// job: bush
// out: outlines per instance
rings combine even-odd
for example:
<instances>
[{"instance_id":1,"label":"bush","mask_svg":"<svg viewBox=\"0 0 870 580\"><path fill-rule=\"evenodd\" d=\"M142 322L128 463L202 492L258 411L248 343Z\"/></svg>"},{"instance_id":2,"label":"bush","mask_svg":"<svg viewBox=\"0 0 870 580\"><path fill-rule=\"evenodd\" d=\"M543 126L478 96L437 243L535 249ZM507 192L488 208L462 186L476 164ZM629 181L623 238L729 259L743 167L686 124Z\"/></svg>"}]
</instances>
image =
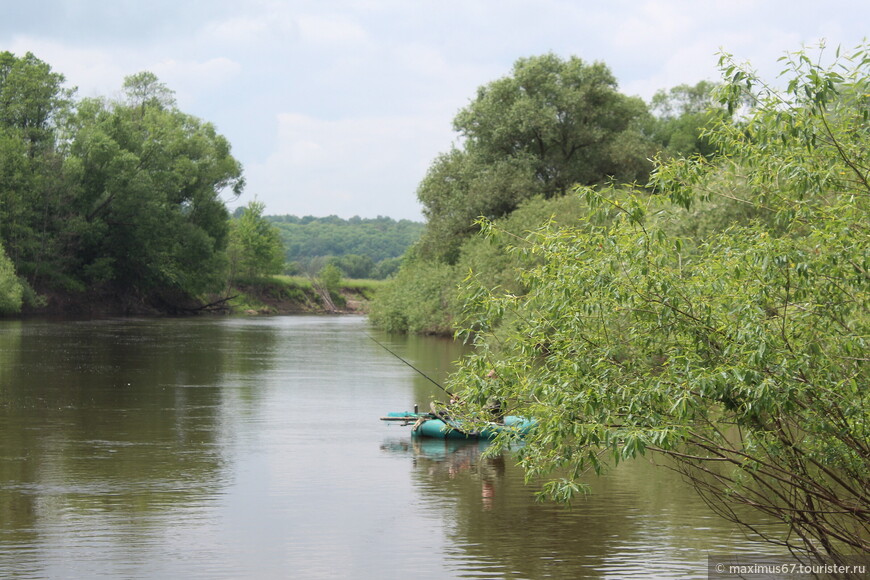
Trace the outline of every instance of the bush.
<instances>
[{"instance_id":1,"label":"bush","mask_svg":"<svg viewBox=\"0 0 870 580\"><path fill-rule=\"evenodd\" d=\"M11 314L18 313L21 309L23 297L24 289L15 273L15 269L12 263L0 245L0 314Z\"/></svg>"}]
</instances>

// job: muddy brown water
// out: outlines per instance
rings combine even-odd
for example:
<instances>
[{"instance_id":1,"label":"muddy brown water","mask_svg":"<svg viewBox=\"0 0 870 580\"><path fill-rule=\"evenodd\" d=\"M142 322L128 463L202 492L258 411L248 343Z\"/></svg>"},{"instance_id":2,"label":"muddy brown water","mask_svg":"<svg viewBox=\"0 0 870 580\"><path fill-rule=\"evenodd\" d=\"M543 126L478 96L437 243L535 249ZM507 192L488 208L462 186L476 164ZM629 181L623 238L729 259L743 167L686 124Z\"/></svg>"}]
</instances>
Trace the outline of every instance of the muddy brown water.
<instances>
[{"instance_id":1,"label":"muddy brown water","mask_svg":"<svg viewBox=\"0 0 870 580\"><path fill-rule=\"evenodd\" d=\"M410 439L409 428L377 420L387 412L411 409L441 395L437 388L367 337L371 333L433 378L442 379L463 351L446 339L389 336L372 331L364 317L291 316L266 318L0 322L0 578L417 578L705 578L707 554L755 554L764 549L712 513L676 475L642 460L628 463L603 477L590 479L594 493L570 508L538 502L511 457L481 458L482 445Z\"/></svg>"}]
</instances>

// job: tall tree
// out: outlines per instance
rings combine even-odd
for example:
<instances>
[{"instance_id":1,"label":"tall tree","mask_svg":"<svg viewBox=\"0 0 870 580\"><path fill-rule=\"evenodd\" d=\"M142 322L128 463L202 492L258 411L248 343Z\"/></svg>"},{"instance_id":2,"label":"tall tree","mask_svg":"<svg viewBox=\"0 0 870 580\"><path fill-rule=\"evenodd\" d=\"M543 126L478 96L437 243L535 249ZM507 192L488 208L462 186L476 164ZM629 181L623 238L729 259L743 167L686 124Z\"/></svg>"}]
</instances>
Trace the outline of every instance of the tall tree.
<instances>
[{"instance_id":1,"label":"tall tree","mask_svg":"<svg viewBox=\"0 0 870 580\"><path fill-rule=\"evenodd\" d=\"M144 71L124 78L123 89L126 104L134 109L139 109L142 115L149 106L165 109L174 107L176 103L174 92L161 82L155 74L149 71Z\"/></svg>"},{"instance_id":2,"label":"tall tree","mask_svg":"<svg viewBox=\"0 0 870 580\"><path fill-rule=\"evenodd\" d=\"M64 77L30 53L20 58L7 51L0 54L0 238L19 273L32 279L52 275L57 271L58 247L55 235L58 226L56 210L64 205L64 191L61 168L63 151L59 151L59 133L65 135L67 118L71 109L73 90L64 88Z\"/></svg>"},{"instance_id":3,"label":"tall tree","mask_svg":"<svg viewBox=\"0 0 870 580\"><path fill-rule=\"evenodd\" d=\"M71 238L79 262L78 268L87 278L88 284L106 285L121 293L146 295L156 292L171 292L192 296L220 286L224 274L229 215L220 195L227 190L238 196L244 184L240 163L231 156L229 143L210 124L177 110L161 85L152 79L143 87L140 74L124 84L130 92L126 102L111 103L100 100L86 100L79 104L76 132L67 169L78 179Z\"/></svg>"},{"instance_id":4,"label":"tall tree","mask_svg":"<svg viewBox=\"0 0 870 580\"><path fill-rule=\"evenodd\" d=\"M423 250L452 263L458 256L458 246L464 237L476 230L475 219L481 216L496 218L509 214L524 200L539 195L550 197L563 195L575 184L591 185L613 179L623 181L646 180L653 151L639 129L641 120L649 115L643 100L622 95L610 70L602 63L587 64L575 56L564 60L552 54L517 60L510 75L479 88L475 99L455 116L454 127L463 139L461 147L437 158L417 191L429 224L423 242Z\"/></svg>"},{"instance_id":5,"label":"tall tree","mask_svg":"<svg viewBox=\"0 0 870 580\"><path fill-rule=\"evenodd\" d=\"M73 91L63 87L65 79L63 75L52 71L51 67L29 52L20 58L9 52L0 52L0 126L19 131L30 147L32 155L42 146L53 146L55 123L59 116L67 110Z\"/></svg>"},{"instance_id":6,"label":"tall tree","mask_svg":"<svg viewBox=\"0 0 870 580\"><path fill-rule=\"evenodd\" d=\"M230 224L230 234L228 252L230 263L230 281L237 277L252 278L280 273L284 265L284 249L278 230L263 215L265 204L255 200L250 202Z\"/></svg>"},{"instance_id":7,"label":"tall tree","mask_svg":"<svg viewBox=\"0 0 870 580\"><path fill-rule=\"evenodd\" d=\"M662 146L665 154L686 157L697 155L712 157L717 151L715 146L705 134L705 129L730 117L726 107L716 100L715 94L718 84L706 81L702 81L694 85L679 85L667 91L663 90L656 92L651 101L651 109L656 115L649 120L649 131L653 140Z\"/></svg>"},{"instance_id":8,"label":"tall tree","mask_svg":"<svg viewBox=\"0 0 870 580\"><path fill-rule=\"evenodd\" d=\"M620 94L616 80L604 62L587 63L574 56L564 60L553 54L518 59L510 75L479 88L475 100L455 117L454 127L466 141L466 149L483 155L485 162L495 162L508 158L526 159L545 196L563 195L575 184L593 184L612 177L620 181L629 181L646 178L646 172L637 170L638 160L617 147L619 140L637 119L648 113L642 100Z\"/></svg>"}]
</instances>

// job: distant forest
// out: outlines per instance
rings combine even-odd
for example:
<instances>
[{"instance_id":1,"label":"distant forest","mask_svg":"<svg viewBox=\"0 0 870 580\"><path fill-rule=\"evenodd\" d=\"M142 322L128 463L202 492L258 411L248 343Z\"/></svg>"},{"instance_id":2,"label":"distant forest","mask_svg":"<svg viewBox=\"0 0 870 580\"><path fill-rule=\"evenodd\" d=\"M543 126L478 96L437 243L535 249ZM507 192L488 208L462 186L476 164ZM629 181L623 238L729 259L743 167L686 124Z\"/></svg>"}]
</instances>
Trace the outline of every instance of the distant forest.
<instances>
[{"instance_id":1,"label":"distant forest","mask_svg":"<svg viewBox=\"0 0 870 580\"><path fill-rule=\"evenodd\" d=\"M335 215L323 217L283 215L264 217L278 228L286 251L286 260L296 272L315 271L328 262L335 263L349 278L366 278L383 279L397 271L403 255L408 248L420 238L425 224L408 220L395 220L389 217L363 218L356 216L349 219L343 219Z\"/></svg>"}]
</instances>

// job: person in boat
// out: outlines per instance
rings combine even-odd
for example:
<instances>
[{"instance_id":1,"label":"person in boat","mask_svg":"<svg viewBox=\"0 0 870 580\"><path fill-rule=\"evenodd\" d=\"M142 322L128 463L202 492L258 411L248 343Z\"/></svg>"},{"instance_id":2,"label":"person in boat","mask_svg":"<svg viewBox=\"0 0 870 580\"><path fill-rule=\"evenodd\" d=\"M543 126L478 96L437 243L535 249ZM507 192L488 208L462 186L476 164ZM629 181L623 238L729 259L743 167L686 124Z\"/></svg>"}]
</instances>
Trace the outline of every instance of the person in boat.
<instances>
[{"instance_id":1,"label":"person in boat","mask_svg":"<svg viewBox=\"0 0 870 580\"><path fill-rule=\"evenodd\" d=\"M492 421L503 426L506 413L504 406L500 400L496 399L490 399L485 407L485 409L490 415Z\"/></svg>"},{"instance_id":2,"label":"person in boat","mask_svg":"<svg viewBox=\"0 0 870 580\"><path fill-rule=\"evenodd\" d=\"M492 396L488 401L485 407L486 410L490 415L493 421L503 426L506 413L504 402ZM495 379L499 376L494 368L487 375L487 379Z\"/></svg>"},{"instance_id":3,"label":"person in boat","mask_svg":"<svg viewBox=\"0 0 870 580\"><path fill-rule=\"evenodd\" d=\"M450 409L458 407L461 403L461 399L456 395L452 395L449 401L446 405L437 403L434 401L430 403L430 407L432 414L446 423L452 419ZM506 413L505 405L498 399L491 397L483 408L489 416L489 420L503 426ZM493 369L487 375L487 379L493 379L497 377L497 372Z\"/></svg>"},{"instance_id":4,"label":"person in boat","mask_svg":"<svg viewBox=\"0 0 870 580\"><path fill-rule=\"evenodd\" d=\"M446 405L433 401L430 404L430 409L433 415L446 423L448 423L451 419L450 409L456 407L461 403L461 399L457 395L452 395L449 401Z\"/></svg>"}]
</instances>

